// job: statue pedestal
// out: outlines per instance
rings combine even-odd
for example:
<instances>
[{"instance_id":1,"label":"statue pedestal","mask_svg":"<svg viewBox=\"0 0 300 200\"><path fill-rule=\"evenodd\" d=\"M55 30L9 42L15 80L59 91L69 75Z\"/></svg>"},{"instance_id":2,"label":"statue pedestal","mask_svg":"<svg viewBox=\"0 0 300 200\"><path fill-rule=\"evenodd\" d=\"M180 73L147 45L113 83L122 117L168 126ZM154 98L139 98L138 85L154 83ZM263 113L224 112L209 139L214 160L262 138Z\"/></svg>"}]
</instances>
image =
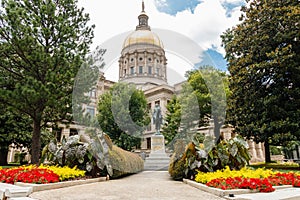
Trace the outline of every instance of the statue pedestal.
<instances>
[{"instance_id":1,"label":"statue pedestal","mask_svg":"<svg viewBox=\"0 0 300 200\"><path fill-rule=\"evenodd\" d=\"M165 145L164 136L162 135L153 135L151 138L151 151L149 157L146 158L144 166L144 169L150 171L165 170L163 171L168 170L170 159L168 155L166 154L165 149Z\"/></svg>"},{"instance_id":2,"label":"statue pedestal","mask_svg":"<svg viewBox=\"0 0 300 200\"><path fill-rule=\"evenodd\" d=\"M151 153L165 153L165 145L164 136L162 135L153 135L151 138Z\"/></svg>"}]
</instances>

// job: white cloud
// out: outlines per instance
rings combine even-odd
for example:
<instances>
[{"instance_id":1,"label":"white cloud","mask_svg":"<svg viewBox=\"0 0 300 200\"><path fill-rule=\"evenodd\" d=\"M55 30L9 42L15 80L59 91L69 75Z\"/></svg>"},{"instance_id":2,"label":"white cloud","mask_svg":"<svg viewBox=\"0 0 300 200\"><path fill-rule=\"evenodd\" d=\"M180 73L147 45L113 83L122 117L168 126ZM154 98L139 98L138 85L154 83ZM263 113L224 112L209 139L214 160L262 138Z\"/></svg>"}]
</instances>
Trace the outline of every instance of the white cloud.
<instances>
[{"instance_id":1,"label":"white cloud","mask_svg":"<svg viewBox=\"0 0 300 200\"><path fill-rule=\"evenodd\" d=\"M229 28L238 23L238 18L240 14L239 10L235 10L230 18L226 16L226 11L221 4L223 2L239 2L242 0L203 0L195 9L194 14L187 10L178 13L174 16L159 12L155 6L154 0L145 0L145 10L149 17L149 25L154 28L168 29L183 34L197 42L202 48L206 49L215 46L221 51L220 44L220 34ZM108 1L84 0L79 0L80 5L85 7L87 12L90 13L92 23L96 24L94 45L99 44L112 37L115 35L128 31L133 31L138 22L137 16L140 14L141 8L141 1L131 0L112 0ZM166 0L159 0L160 3L165 4Z\"/></svg>"},{"instance_id":2,"label":"white cloud","mask_svg":"<svg viewBox=\"0 0 300 200\"><path fill-rule=\"evenodd\" d=\"M226 15L226 10L222 5L223 2L230 3L242 2L244 0L203 0L202 3L198 4L193 13L188 10L186 10L179 12L174 16L164 13L158 11L154 0L145 0L145 10L149 17L149 24L152 28L165 29L177 32L184 35L193 40L203 49L214 48L221 53L224 54L224 50L221 46L221 42L220 35L227 29L237 24L240 13L239 9L234 9L230 16ZM79 5L85 7L86 12L90 13L91 22L96 25L94 43L92 49L114 36L127 31L133 31L138 23L138 19L137 18L140 13L142 8L141 3L143 1L131 0L113 0L107 1L85 0L79 0ZM166 2L165 0L156 0L156 1L165 6Z\"/></svg>"}]
</instances>

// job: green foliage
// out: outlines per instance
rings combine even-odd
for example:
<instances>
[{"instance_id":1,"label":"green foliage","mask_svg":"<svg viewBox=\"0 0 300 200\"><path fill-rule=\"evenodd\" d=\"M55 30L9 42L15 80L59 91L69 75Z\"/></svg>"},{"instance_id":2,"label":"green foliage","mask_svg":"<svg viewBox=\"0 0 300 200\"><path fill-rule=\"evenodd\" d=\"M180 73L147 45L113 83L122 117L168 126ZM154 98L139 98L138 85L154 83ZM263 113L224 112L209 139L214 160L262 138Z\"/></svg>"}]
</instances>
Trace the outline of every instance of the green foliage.
<instances>
[{"instance_id":1,"label":"green foliage","mask_svg":"<svg viewBox=\"0 0 300 200\"><path fill-rule=\"evenodd\" d=\"M188 86L192 87L193 93L197 98L200 111L199 122L199 126L204 126L209 124L209 120L212 119L214 124L214 133L216 140L221 141L219 140L220 134L220 128L225 122L227 102L226 99L230 94L228 86L228 79L225 73L221 71L210 66L203 66L196 70L188 71L186 75L188 79Z\"/></svg>"},{"instance_id":2,"label":"green foliage","mask_svg":"<svg viewBox=\"0 0 300 200\"><path fill-rule=\"evenodd\" d=\"M109 144L103 133L98 133L94 130L87 130L85 135L77 135L71 136L67 139L62 141L62 143L57 143L56 139L51 141L48 145L45 146L42 152L42 161L46 160L50 162L55 165L67 166L72 168L76 166L80 169L88 171L94 177L98 176L100 172L106 170L111 176L113 172L110 164L108 151L110 150Z\"/></svg>"},{"instance_id":3,"label":"green foliage","mask_svg":"<svg viewBox=\"0 0 300 200\"><path fill-rule=\"evenodd\" d=\"M164 118L164 124L163 124L161 133L164 135L167 146L170 142L174 141L174 139L178 133L181 119L181 107L177 97L175 96L173 96L169 103L167 105L167 112L165 117Z\"/></svg>"},{"instance_id":4,"label":"green foliage","mask_svg":"<svg viewBox=\"0 0 300 200\"><path fill-rule=\"evenodd\" d=\"M186 149L186 141L182 140L177 140L175 144L174 145L174 153L173 153L171 158L170 163L168 170L171 177L175 180L181 180L185 177L186 163L185 159L186 159L185 153Z\"/></svg>"},{"instance_id":5,"label":"green foliage","mask_svg":"<svg viewBox=\"0 0 300 200\"><path fill-rule=\"evenodd\" d=\"M206 136L203 143L189 143L186 147L184 152L179 151L175 151L172 157L169 168L169 172L172 178L177 179L187 178L194 179L198 169L203 172L209 172L224 169L227 165L230 169L234 169L238 170L242 168L247 164L249 164L250 156L248 150L248 145L244 139L239 136L232 138L227 141L223 140L216 145L214 137Z\"/></svg>"},{"instance_id":6,"label":"green foliage","mask_svg":"<svg viewBox=\"0 0 300 200\"><path fill-rule=\"evenodd\" d=\"M14 1L10 0L2 0L2 8L0 14L0 101L6 105L12 106L17 112L24 114L30 117L33 123L32 146L31 162L37 164L39 159L41 144L40 140L41 136L41 129L49 124L49 122L56 123L63 120L70 120L72 93L73 89L74 79L89 49L88 45L91 44L93 36L93 26L88 26L89 16L83 13L83 9L77 8L77 0L50 1L38 0L37 1L19 0Z\"/></svg>"},{"instance_id":7,"label":"green foliage","mask_svg":"<svg viewBox=\"0 0 300 200\"><path fill-rule=\"evenodd\" d=\"M13 142L16 147L26 147L30 148L31 140L31 134L32 130L31 121L26 115L22 114L18 114L4 105L2 104L1 103L0 110L1 113L0 118L0 165L7 165L7 158L8 148Z\"/></svg>"},{"instance_id":8,"label":"green foliage","mask_svg":"<svg viewBox=\"0 0 300 200\"><path fill-rule=\"evenodd\" d=\"M143 170L144 164L143 160L138 155L124 150L112 144L112 142L109 137L105 134L94 129L88 129L85 135L80 135L71 136L60 144L55 141L51 141L43 150L43 160L51 161L51 164L63 166L68 166L72 168L76 166L80 169L85 170L94 177L101 175L106 175L106 173L115 178L126 174L130 174L139 172Z\"/></svg>"},{"instance_id":9,"label":"green foliage","mask_svg":"<svg viewBox=\"0 0 300 200\"><path fill-rule=\"evenodd\" d=\"M226 58L229 64L230 80L230 87L232 94L229 103L229 108L230 122L234 125L237 132L245 137L254 139L257 142L264 142L266 162L270 162L269 143L275 145L283 145L287 141L299 141L300 137L300 129L299 125L300 117L300 67L300 51L299 24L300 18L298 1L278 1L274 0L266 1L260 0L250 1L248 6L242 9L243 14L241 18L242 22L238 25L227 31L221 36L226 53ZM276 142L273 138L277 138Z\"/></svg>"},{"instance_id":10,"label":"green foliage","mask_svg":"<svg viewBox=\"0 0 300 200\"><path fill-rule=\"evenodd\" d=\"M134 85L130 85L123 83L116 83L111 89L111 90L105 93L100 97L98 105L98 113L97 117L99 124L101 128L112 140L116 145L126 150L130 150L134 147L140 145L140 138L142 133L150 122L149 112L147 108L147 102L143 92L141 90L137 90Z\"/></svg>"},{"instance_id":11,"label":"green foliage","mask_svg":"<svg viewBox=\"0 0 300 200\"><path fill-rule=\"evenodd\" d=\"M270 145L270 151L271 155L282 155L281 148L281 147Z\"/></svg>"}]
</instances>

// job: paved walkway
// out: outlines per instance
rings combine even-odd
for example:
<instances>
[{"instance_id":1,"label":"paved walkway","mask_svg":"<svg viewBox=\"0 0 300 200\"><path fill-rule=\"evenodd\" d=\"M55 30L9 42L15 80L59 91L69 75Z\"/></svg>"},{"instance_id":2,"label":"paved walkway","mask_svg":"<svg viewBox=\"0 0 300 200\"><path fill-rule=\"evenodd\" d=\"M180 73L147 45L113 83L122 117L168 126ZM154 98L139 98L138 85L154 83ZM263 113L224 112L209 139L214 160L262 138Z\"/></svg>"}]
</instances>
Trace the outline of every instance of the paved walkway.
<instances>
[{"instance_id":1,"label":"paved walkway","mask_svg":"<svg viewBox=\"0 0 300 200\"><path fill-rule=\"evenodd\" d=\"M200 190L178 181L173 181L169 176L168 172L164 171L146 171L133 175L127 177L106 182L101 182L63 188L32 193L29 197L40 200L95 200L134 200L197 200L201 199L210 200L220 200L224 199Z\"/></svg>"}]
</instances>

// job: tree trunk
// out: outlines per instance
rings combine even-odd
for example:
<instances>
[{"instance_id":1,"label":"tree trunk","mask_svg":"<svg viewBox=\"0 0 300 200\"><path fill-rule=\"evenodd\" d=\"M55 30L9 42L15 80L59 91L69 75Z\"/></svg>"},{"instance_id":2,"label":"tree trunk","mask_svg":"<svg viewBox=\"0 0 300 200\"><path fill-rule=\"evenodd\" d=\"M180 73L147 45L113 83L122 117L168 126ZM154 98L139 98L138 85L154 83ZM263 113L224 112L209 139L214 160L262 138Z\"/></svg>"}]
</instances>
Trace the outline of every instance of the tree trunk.
<instances>
[{"instance_id":1,"label":"tree trunk","mask_svg":"<svg viewBox=\"0 0 300 200\"><path fill-rule=\"evenodd\" d=\"M264 141L265 153L265 161L266 163L270 163L271 162L270 149L268 139L266 139L265 143Z\"/></svg>"},{"instance_id":2,"label":"tree trunk","mask_svg":"<svg viewBox=\"0 0 300 200\"><path fill-rule=\"evenodd\" d=\"M222 124L223 123L219 123L215 118L214 121L214 133L216 144L220 143L224 138L221 137L220 131Z\"/></svg>"},{"instance_id":3,"label":"tree trunk","mask_svg":"<svg viewBox=\"0 0 300 200\"><path fill-rule=\"evenodd\" d=\"M31 163L34 164L39 164L40 151L41 147L41 120L39 119L34 119L33 126L32 144L31 159Z\"/></svg>"},{"instance_id":4,"label":"tree trunk","mask_svg":"<svg viewBox=\"0 0 300 200\"><path fill-rule=\"evenodd\" d=\"M8 148L6 147L1 146L0 149L0 165L3 166L8 165L7 160L8 152Z\"/></svg>"}]
</instances>

